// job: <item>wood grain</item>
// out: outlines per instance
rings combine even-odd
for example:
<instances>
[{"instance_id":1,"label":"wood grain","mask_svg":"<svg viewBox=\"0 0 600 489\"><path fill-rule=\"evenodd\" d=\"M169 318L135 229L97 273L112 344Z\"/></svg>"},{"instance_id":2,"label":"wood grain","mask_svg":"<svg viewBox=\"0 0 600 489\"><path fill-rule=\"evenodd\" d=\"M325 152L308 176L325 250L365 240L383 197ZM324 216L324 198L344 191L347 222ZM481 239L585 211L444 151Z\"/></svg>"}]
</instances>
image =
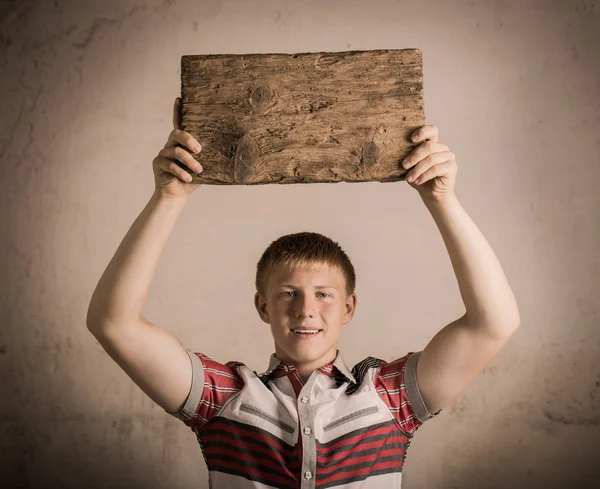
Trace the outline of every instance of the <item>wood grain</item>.
<instances>
[{"instance_id":1,"label":"wood grain","mask_svg":"<svg viewBox=\"0 0 600 489\"><path fill-rule=\"evenodd\" d=\"M204 167L199 176L180 163L198 183L225 185L355 182L387 182L403 180L407 172L401 166L401 160L417 146L409 140L410 134L425 123L423 96L422 53L417 49L381 50L284 54L243 54L183 55L181 60L182 128L202 143L202 152L194 156Z\"/></svg>"}]
</instances>

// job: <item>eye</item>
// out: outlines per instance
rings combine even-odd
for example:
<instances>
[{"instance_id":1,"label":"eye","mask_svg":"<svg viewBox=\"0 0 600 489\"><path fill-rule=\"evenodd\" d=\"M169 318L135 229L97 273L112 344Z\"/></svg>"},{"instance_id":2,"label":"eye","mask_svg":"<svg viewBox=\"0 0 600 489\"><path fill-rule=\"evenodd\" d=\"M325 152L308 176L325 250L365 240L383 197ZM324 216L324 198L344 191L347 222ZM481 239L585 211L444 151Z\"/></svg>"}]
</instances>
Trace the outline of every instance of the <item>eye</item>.
<instances>
[{"instance_id":1,"label":"eye","mask_svg":"<svg viewBox=\"0 0 600 489\"><path fill-rule=\"evenodd\" d=\"M295 292L291 291L285 291L281 293L286 297L291 297L287 295L285 295L289 293L293 294ZM323 294L324 298L325 297L329 296L329 294L322 292L318 292L318 294Z\"/></svg>"}]
</instances>

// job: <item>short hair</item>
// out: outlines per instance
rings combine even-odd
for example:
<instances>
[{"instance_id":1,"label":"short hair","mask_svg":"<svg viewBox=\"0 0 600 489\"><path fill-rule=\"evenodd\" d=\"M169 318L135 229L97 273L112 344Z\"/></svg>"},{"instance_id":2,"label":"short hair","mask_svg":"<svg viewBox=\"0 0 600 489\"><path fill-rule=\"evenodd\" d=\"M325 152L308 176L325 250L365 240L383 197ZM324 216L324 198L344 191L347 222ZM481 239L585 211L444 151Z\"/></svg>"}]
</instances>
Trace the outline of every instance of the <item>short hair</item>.
<instances>
[{"instance_id":1,"label":"short hair","mask_svg":"<svg viewBox=\"0 0 600 489\"><path fill-rule=\"evenodd\" d=\"M272 242L264 252L257 265L255 285L258 293L266 298L267 286L269 278L274 271L281 268L310 267L321 264L326 264L341 271L345 281L346 297L354 293L356 281L354 268L349 258L338 243L321 234L312 232L300 232L283 236Z\"/></svg>"}]
</instances>

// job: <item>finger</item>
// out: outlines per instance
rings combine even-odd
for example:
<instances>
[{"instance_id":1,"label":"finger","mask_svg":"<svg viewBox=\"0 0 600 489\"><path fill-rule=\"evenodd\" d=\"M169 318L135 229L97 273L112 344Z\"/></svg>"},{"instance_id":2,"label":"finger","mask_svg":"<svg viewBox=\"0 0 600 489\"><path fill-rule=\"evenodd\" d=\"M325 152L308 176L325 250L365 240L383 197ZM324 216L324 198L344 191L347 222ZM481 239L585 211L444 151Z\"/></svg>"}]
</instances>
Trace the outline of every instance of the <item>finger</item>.
<instances>
[{"instance_id":1,"label":"finger","mask_svg":"<svg viewBox=\"0 0 600 489\"><path fill-rule=\"evenodd\" d=\"M181 180L188 183L192 181L192 176L184 169L179 166L177 162L161 157L157 156L155 159L155 163L157 167L163 170L168 173L172 174Z\"/></svg>"},{"instance_id":2,"label":"finger","mask_svg":"<svg viewBox=\"0 0 600 489\"><path fill-rule=\"evenodd\" d=\"M403 160L402 164L403 168L408 169L414 166L430 154L437 152L449 151L449 147L445 145L438 142L430 141L426 141L420 145Z\"/></svg>"},{"instance_id":3,"label":"finger","mask_svg":"<svg viewBox=\"0 0 600 489\"><path fill-rule=\"evenodd\" d=\"M169 146L171 147L163 148L159 153L159 157L164 158L170 160L176 160L180 162L191 170L196 173L200 173L202 170L202 165L196 161L190 153L183 148L179 146Z\"/></svg>"},{"instance_id":4,"label":"finger","mask_svg":"<svg viewBox=\"0 0 600 489\"><path fill-rule=\"evenodd\" d=\"M177 97L175 100L173 108L173 125L174 129L181 129L181 98Z\"/></svg>"},{"instance_id":5,"label":"finger","mask_svg":"<svg viewBox=\"0 0 600 489\"><path fill-rule=\"evenodd\" d=\"M406 181L412 182L416 180L431 168L441 163L455 159L454 153L450 152L439 152L431 154L417 164L406 176Z\"/></svg>"},{"instance_id":6,"label":"finger","mask_svg":"<svg viewBox=\"0 0 600 489\"><path fill-rule=\"evenodd\" d=\"M170 134L167 141L163 147L166 148L175 146L180 145L186 148L194 154L200 153L202 146L192 135L185 131L178 129L174 129Z\"/></svg>"},{"instance_id":7,"label":"finger","mask_svg":"<svg viewBox=\"0 0 600 489\"><path fill-rule=\"evenodd\" d=\"M458 166L455 160L450 160L435 165L425 172L413 182L417 185L421 185L430 180L437 177L445 176L449 176L457 172Z\"/></svg>"},{"instance_id":8,"label":"finger","mask_svg":"<svg viewBox=\"0 0 600 489\"><path fill-rule=\"evenodd\" d=\"M420 128L416 131L412 133L411 138L412 142L418 142L423 141L428 139L434 141L438 141L439 135L439 131L436 125L425 125Z\"/></svg>"}]
</instances>

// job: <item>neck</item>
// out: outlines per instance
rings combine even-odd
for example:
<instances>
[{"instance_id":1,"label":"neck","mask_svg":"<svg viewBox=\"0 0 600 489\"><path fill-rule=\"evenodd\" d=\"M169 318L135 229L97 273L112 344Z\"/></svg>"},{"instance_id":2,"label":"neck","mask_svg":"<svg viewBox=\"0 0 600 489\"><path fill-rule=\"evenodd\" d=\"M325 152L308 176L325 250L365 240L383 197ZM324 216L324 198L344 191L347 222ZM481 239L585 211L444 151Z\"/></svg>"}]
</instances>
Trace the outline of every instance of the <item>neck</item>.
<instances>
[{"instance_id":1,"label":"neck","mask_svg":"<svg viewBox=\"0 0 600 489\"><path fill-rule=\"evenodd\" d=\"M319 368L333 363L337 355L337 348L335 347L317 359L305 363L296 361L288 356L276 346L276 357L281 360L285 360L291 362L296 368L303 382L306 382L314 371Z\"/></svg>"}]
</instances>

